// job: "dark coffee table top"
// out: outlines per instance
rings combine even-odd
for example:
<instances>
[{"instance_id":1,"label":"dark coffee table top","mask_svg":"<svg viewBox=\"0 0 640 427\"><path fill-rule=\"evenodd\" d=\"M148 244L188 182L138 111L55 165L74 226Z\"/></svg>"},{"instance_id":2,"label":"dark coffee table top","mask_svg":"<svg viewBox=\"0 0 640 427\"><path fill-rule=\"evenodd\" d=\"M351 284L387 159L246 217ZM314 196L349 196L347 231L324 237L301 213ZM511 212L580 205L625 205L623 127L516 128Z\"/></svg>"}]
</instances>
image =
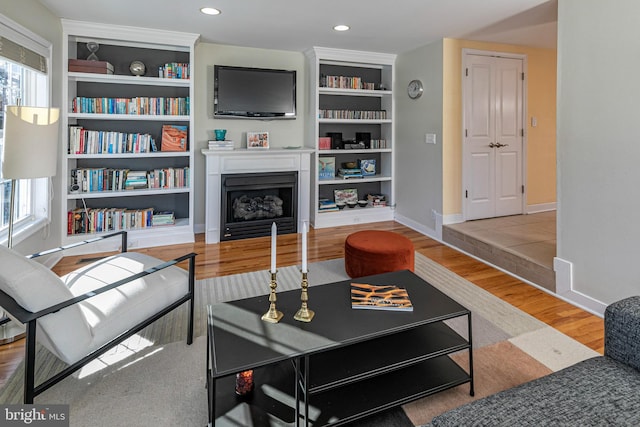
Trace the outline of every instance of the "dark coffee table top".
<instances>
[{"instance_id":1,"label":"dark coffee table top","mask_svg":"<svg viewBox=\"0 0 640 427\"><path fill-rule=\"evenodd\" d=\"M261 296L211 305L208 309L209 314L208 323L209 333L212 338L213 374L216 378L290 359L332 349L423 325L469 314L469 310L453 300L410 271L406 270L322 285L309 287L308 307L316 313L311 323L298 322L292 318L300 307L300 289L277 293L277 309L285 314L278 324L272 324L261 320L261 316L268 310L268 283L265 282L265 295ZM396 285L406 288L414 308L412 312L351 309L350 286L351 282L381 285Z\"/></svg>"}]
</instances>

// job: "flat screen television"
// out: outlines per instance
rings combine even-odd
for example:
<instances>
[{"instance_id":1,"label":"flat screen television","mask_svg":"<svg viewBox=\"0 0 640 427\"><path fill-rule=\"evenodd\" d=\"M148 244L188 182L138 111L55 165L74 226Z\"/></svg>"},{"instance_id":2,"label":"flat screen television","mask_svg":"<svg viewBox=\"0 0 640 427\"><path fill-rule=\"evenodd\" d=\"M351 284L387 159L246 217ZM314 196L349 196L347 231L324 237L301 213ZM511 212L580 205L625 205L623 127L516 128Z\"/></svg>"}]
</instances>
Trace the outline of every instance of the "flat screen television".
<instances>
[{"instance_id":1,"label":"flat screen television","mask_svg":"<svg viewBox=\"0 0 640 427\"><path fill-rule=\"evenodd\" d=\"M223 118L254 118L277 119L296 119L296 70L265 69L217 65L214 68L214 117Z\"/></svg>"}]
</instances>

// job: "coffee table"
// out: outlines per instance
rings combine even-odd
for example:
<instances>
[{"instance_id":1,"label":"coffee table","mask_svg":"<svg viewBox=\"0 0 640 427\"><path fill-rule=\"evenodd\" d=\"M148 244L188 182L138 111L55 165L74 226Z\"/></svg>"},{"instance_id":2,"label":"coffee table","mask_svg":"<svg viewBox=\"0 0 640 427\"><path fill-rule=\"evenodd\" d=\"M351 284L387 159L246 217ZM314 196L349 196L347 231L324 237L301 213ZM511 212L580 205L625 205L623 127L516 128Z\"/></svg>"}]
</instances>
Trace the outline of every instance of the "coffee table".
<instances>
[{"instance_id":1,"label":"coffee table","mask_svg":"<svg viewBox=\"0 0 640 427\"><path fill-rule=\"evenodd\" d=\"M284 313L284 318L277 324L262 322L261 317L269 307L268 295L216 304L208 306L207 355L207 382L210 425L291 425L336 426L466 383L470 383L470 394L474 395L472 344L472 324L470 311L413 273L407 270L309 287L309 308L316 312L311 323L298 322L292 318L300 306L300 289L277 293L277 308ZM351 309L349 285L353 282L385 285L394 284L406 288L415 309L411 312ZM253 369L255 389L249 396L239 397L235 394L235 373ZM442 321L459 317L467 317L467 338L462 337ZM448 356L462 350L469 351L469 365L466 371Z\"/></svg>"}]
</instances>

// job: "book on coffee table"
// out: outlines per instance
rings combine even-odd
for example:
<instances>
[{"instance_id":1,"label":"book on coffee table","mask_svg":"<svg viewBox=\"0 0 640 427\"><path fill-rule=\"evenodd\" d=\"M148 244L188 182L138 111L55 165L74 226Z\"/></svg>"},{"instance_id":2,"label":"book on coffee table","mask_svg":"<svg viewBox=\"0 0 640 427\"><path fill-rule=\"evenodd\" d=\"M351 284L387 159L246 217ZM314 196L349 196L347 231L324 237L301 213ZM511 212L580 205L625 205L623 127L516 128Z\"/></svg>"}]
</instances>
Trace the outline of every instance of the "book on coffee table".
<instances>
[{"instance_id":1,"label":"book on coffee table","mask_svg":"<svg viewBox=\"0 0 640 427\"><path fill-rule=\"evenodd\" d=\"M358 283L351 283L351 301L353 309L366 309L379 310L402 311L413 311L413 307L405 288L400 287L393 285L377 285Z\"/></svg>"}]
</instances>

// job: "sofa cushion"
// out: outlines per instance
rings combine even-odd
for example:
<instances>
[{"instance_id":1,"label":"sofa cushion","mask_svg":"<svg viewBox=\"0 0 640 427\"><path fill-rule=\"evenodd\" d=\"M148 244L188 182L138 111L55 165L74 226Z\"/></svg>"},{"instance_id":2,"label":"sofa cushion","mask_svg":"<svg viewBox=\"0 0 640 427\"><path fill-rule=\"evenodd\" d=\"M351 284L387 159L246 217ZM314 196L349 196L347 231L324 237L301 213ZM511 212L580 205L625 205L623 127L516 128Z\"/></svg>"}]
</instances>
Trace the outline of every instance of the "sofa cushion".
<instances>
[{"instance_id":1,"label":"sofa cushion","mask_svg":"<svg viewBox=\"0 0 640 427\"><path fill-rule=\"evenodd\" d=\"M0 289L12 297L20 306L31 312L36 312L70 299L74 296L57 275L41 264L5 247L0 246ZM36 337L46 348L62 360L68 363L70 357L76 354L79 349L87 347L92 339L92 335L81 311L77 304L43 317L38 320Z\"/></svg>"},{"instance_id":2,"label":"sofa cushion","mask_svg":"<svg viewBox=\"0 0 640 427\"><path fill-rule=\"evenodd\" d=\"M459 407L433 418L431 426L552 426L640 425L640 372L627 365L604 356L600 356L580 362L572 366L546 376Z\"/></svg>"},{"instance_id":3,"label":"sofa cushion","mask_svg":"<svg viewBox=\"0 0 640 427\"><path fill-rule=\"evenodd\" d=\"M633 296L613 303L606 308L604 319L605 319L605 355L640 370L640 296Z\"/></svg>"},{"instance_id":4,"label":"sofa cushion","mask_svg":"<svg viewBox=\"0 0 640 427\"><path fill-rule=\"evenodd\" d=\"M188 293L188 273L184 269L172 266L80 302L79 306L87 320L93 337L88 350L93 351L122 333L150 317ZM163 263L162 260L140 253L127 252L99 260L62 277L73 295L81 295Z\"/></svg>"}]
</instances>

